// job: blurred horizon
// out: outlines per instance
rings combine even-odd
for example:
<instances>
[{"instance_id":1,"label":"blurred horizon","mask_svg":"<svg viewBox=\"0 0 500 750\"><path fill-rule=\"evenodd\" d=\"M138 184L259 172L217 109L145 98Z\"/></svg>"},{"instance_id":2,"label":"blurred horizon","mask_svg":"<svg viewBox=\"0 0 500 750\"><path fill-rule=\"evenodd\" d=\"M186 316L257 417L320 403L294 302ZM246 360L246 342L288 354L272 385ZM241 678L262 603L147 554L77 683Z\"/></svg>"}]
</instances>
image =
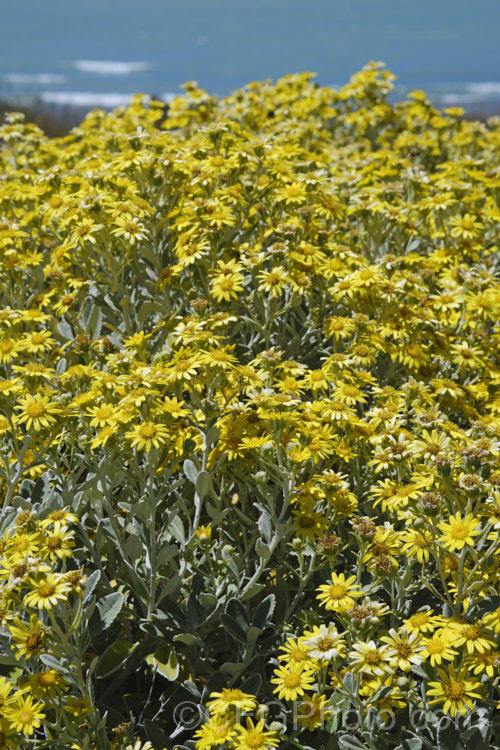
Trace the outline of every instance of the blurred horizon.
<instances>
[{"instance_id":1,"label":"blurred horizon","mask_svg":"<svg viewBox=\"0 0 500 750\"><path fill-rule=\"evenodd\" d=\"M80 0L76 5L58 0L17 0L3 9L0 37L0 98L25 105L36 100L53 106L114 107L127 102L134 93L150 94L168 101L186 80L195 80L210 93L224 96L254 80L275 79L283 75L305 71L316 72L319 85L340 86L371 60L382 61L398 77L393 98L402 98L413 89L424 89L435 105L500 110L500 47L497 40L500 23L500 2L496 0L339 0L179 0Z\"/></svg>"}]
</instances>

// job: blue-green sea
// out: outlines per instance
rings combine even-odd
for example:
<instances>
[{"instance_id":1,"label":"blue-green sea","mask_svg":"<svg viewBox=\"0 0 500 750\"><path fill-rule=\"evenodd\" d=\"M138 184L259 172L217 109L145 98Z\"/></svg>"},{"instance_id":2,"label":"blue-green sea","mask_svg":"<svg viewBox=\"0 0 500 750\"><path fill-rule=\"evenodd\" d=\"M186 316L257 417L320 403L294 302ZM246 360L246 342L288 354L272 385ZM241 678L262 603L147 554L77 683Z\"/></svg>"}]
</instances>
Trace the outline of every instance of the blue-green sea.
<instances>
[{"instance_id":1,"label":"blue-green sea","mask_svg":"<svg viewBox=\"0 0 500 750\"><path fill-rule=\"evenodd\" d=\"M223 95L248 83L302 71L315 71L319 84L339 86L370 60L383 61L398 77L394 98L402 98L410 89L424 89L438 106L463 106L470 111L500 112L500 0L0 0L0 98L23 102L35 98L51 104L112 107L126 102L132 93L141 92L169 99L186 80L194 80L211 93Z\"/></svg>"}]
</instances>

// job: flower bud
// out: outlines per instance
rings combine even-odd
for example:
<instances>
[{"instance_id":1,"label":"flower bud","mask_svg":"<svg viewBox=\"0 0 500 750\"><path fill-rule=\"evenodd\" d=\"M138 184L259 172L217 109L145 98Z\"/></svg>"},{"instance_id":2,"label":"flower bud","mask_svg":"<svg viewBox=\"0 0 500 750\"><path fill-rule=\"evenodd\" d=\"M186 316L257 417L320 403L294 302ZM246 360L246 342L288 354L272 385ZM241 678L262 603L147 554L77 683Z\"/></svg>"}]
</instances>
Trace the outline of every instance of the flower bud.
<instances>
[{"instance_id":1,"label":"flower bud","mask_svg":"<svg viewBox=\"0 0 500 750\"><path fill-rule=\"evenodd\" d=\"M411 680L407 677L403 676L397 679L397 687L402 691L407 691L411 686Z\"/></svg>"},{"instance_id":2,"label":"flower bud","mask_svg":"<svg viewBox=\"0 0 500 750\"><path fill-rule=\"evenodd\" d=\"M283 734L286 728L281 722L277 721L274 721L270 723L269 728L270 731L273 731L280 735Z\"/></svg>"},{"instance_id":3,"label":"flower bud","mask_svg":"<svg viewBox=\"0 0 500 750\"><path fill-rule=\"evenodd\" d=\"M255 711L255 715L258 721L262 719L266 720L269 716L270 710L268 706L264 704L260 704L256 707Z\"/></svg>"}]
</instances>

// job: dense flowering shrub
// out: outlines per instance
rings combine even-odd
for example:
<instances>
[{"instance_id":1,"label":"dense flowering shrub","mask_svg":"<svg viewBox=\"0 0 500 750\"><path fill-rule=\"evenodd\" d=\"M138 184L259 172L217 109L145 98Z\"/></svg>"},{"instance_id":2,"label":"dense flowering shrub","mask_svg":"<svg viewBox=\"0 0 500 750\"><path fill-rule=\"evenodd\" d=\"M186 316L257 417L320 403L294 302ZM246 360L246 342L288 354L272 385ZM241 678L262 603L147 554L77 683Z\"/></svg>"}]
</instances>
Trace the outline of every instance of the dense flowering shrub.
<instances>
[{"instance_id":1,"label":"dense flowering shrub","mask_svg":"<svg viewBox=\"0 0 500 750\"><path fill-rule=\"evenodd\" d=\"M2 514L9 524L0 541L0 559L2 633L2 664L7 666L10 675L0 677L0 747L15 748L22 745L23 736L30 736L43 724L48 737L71 740L79 735L76 718L89 711L88 686L83 674L82 657L85 649L82 645L82 595L86 580L79 568L67 569L62 572L56 569L71 560L74 532L67 526L77 517L63 509L51 511L42 521L29 510L9 511ZM62 643L64 658L60 657Z\"/></svg>"},{"instance_id":2,"label":"dense flowering shrub","mask_svg":"<svg viewBox=\"0 0 500 750\"><path fill-rule=\"evenodd\" d=\"M0 346L1 606L0 747L263 750L279 747L320 750L494 747L499 693L500 367L498 219L500 131L498 120L466 122L457 108L438 113L418 90L403 103L387 104L393 76L372 63L339 90L318 87L307 73L254 84L219 101L190 82L165 114L162 104L140 95L116 112L94 111L65 138L51 139L14 113L0 130Z\"/></svg>"}]
</instances>

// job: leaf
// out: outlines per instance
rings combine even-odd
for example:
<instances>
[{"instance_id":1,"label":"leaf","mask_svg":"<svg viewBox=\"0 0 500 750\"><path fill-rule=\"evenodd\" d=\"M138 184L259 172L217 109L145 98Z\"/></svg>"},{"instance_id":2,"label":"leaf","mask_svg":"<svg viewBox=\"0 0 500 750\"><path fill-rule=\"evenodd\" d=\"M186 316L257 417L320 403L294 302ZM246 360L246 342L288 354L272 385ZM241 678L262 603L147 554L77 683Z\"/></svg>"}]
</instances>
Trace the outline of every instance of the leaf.
<instances>
[{"instance_id":1,"label":"leaf","mask_svg":"<svg viewBox=\"0 0 500 750\"><path fill-rule=\"evenodd\" d=\"M275 632L272 636L261 639L259 643L259 651L261 654L274 652L282 642L282 637L279 632Z\"/></svg>"},{"instance_id":2,"label":"leaf","mask_svg":"<svg viewBox=\"0 0 500 750\"><path fill-rule=\"evenodd\" d=\"M422 741L419 737L415 736L414 737L403 739L401 745L402 750L422 750Z\"/></svg>"},{"instance_id":3,"label":"leaf","mask_svg":"<svg viewBox=\"0 0 500 750\"><path fill-rule=\"evenodd\" d=\"M388 697L393 691L393 687L389 685L390 686L382 686L376 690L370 698L370 702L374 703L377 701L381 701Z\"/></svg>"},{"instance_id":4,"label":"leaf","mask_svg":"<svg viewBox=\"0 0 500 750\"><path fill-rule=\"evenodd\" d=\"M158 598L158 603L178 589L182 581L181 577L179 575L175 575L168 579L162 588L160 596Z\"/></svg>"},{"instance_id":5,"label":"leaf","mask_svg":"<svg viewBox=\"0 0 500 750\"><path fill-rule=\"evenodd\" d=\"M188 633L181 633L183 634L178 634L173 637L173 642L179 642L189 647L195 644L199 640L195 635Z\"/></svg>"},{"instance_id":6,"label":"leaf","mask_svg":"<svg viewBox=\"0 0 500 750\"><path fill-rule=\"evenodd\" d=\"M487 614L499 608L500 608L500 596L490 596L479 599L473 606L468 613L468 617L475 619L482 619Z\"/></svg>"},{"instance_id":7,"label":"leaf","mask_svg":"<svg viewBox=\"0 0 500 750\"><path fill-rule=\"evenodd\" d=\"M200 690L195 683L189 680L185 680L181 685L192 695L196 698L198 703L203 703Z\"/></svg>"},{"instance_id":8,"label":"leaf","mask_svg":"<svg viewBox=\"0 0 500 750\"><path fill-rule=\"evenodd\" d=\"M86 675L86 679L90 681L90 679L94 673L98 662L100 657L99 656L95 656L92 660L87 670Z\"/></svg>"},{"instance_id":9,"label":"leaf","mask_svg":"<svg viewBox=\"0 0 500 750\"><path fill-rule=\"evenodd\" d=\"M158 568L163 565L179 553L179 549L176 544L172 544L164 547L160 547L157 553L157 558L156 560Z\"/></svg>"},{"instance_id":10,"label":"leaf","mask_svg":"<svg viewBox=\"0 0 500 750\"><path fill-rule=\"evenodd\" d=\"M185 544L185 533L184 526L182 520L179 516L175 516L170 523L168 527L168 530L173 537L181 544Z\"/></svg>"},{"instance_id":11,"label":"leaf","mask_svg":"<svg viewBox=\"0 0 500 750\"><path fill-rule=\"evenodd\" d=\"M169 745L169 740L167 736L158 725L148 718L144 718L144 727L147 738L150 741L154 748L165 748ZM176 747L179 748L178 744Z\"/></svg>"},{"instance_id":12,"label":"leaf","mask_svg":"<svg viewBox=\"0 0 500 750\"><path fill-rule=\"evenodd\" d=\"M242 664L235 662L225 662L220 669L221 672L231 674L233 675L237 673L242 670Z\"/></svg>"},{"instance_id":13,"label":"leaf","mask_svg":"<svg viewBox=\"0 0 500 750\"><path fill-rule=\"evenodd\" d=\"M96 732L99 743L98 745L101 750L111 750L111 745L107 735L106 729L103 727L99 727Z\"/></svg>"},{"instance_id":14,"label":"leaf","mask_svg":"<svg viewBox=\"0 0 500 750\"><path fill-rule=\"evenodd\" d=\"M429 675L422 666L415 664L413 664L411 668L412 673L414 673L418 675L424 679L429 679ZM431 671L430 668L429 671Z\"/></svg>"},{"instance_id":15,"label":"leaf","mask_svg":"<svg viewBox=\"0 0 500 750\"><path fill-rule=\"evenodd\" d=\"M247 633L247 640L249 644L253 646L263 632L259 627L251 626Z\"/></svg>"},{"instance_id":16,"label":"leaf","mask_svg":"<svg viewBox=\"0 0 500 750\"><path fill-rule=\"evenodd\" d=\"M215 527L221 524L223 518L230 513L229 508L219 509L207 500L205 503L205 509L208 514L210 518L211 524Z\"/></svg>"},{"instance_id":17,"label":"leaf","mask_svg":"<svg viewBox=\"0 0 500 750\"><path fill-rule=\"evenodd\" d=\"M265 588L265 584L257 583L259 582L254 582L242 595L242 601L246 601L246 600L250 599L259 593Z\"/></svg>"},{"instance_id":18,"label":"leaf","mask_svg":"<svg viewBox=\"0 0 500 750\"><path fill-rule=\"evenodd\" d=\"M372 704L368 709L364 718L364 728L363 736L365 732L374 733L380 725L380 714L378 710ZM370 697L370 700L378 700L378 698ZM393 689L389 688L389 695L392 690ZM375 692L374 696L377 694Z\"/></svg>"},{"instance_id":19,"label":"leaf","mask_svg":"<svg viewBox=\"0 0 500 750\"><path fill-rule=\"evenodd\" d=\"M416 236L418 237L410 237L406 245L404 250L404 254L407 254L417 249L421 243L421 237Z\"/></svg>"},{"instance_id":20,"label":"leaf","mask_svg":"<svg viewBox=\"0 0 500 750\"><path fill-rule=\"evenodd\" d=\"M274 594L269 594L266 598L262 600L256 608L252 618L252 624L257 627L263 630L266 628L271 618L275 608L276 600Z\"/></svg>"},{"instance_id":21,"label":"leaf","mask_svg":"<svg viewBox=\"0 0 500 750\"><path fill-rule=\"evenodd\" d=\"M96 570L88 577L83 600L83 605L85 606L89 600L100 578L101 574L100 570Z\"/></svg>"},{"instance_id":22,"label":"leaf","mask_svg":"<svg viewBox=\"0 0 500 750\"><path fill-rule=\"evenodd\" d=\"M226 630L239 641L243 643L247 643L247 631L243 629L236 619L230 615L226 613L222 613L220 617L223 624Z\"/></svg>"},{"instance_id":23,"label":"leaf","mask_svg":"<svg viewBox=\"0 0 500 750\"><path fill-rule=\"evenodd\" d=\"M206 703L209 697L212 692L219 692L227 686L227 679L222 671L217 671L212 674L208 679L206 684L203 689L200 703Z\"/></svg>"},{"instance_id":24,"label":"leaf","mask_svg":"<svg viewBox=\"0 0 500 750\"><path fill-rule=\"evenodd\" d=\"M64 373L67 368L67 362L66 358L62 357L57 363L55 370L57 376L59 376Z\"/></svg>"},{"instance_id":25,"label":"leaf","mask_svg":"<svg viewBox=\"0 0 500 750\"><path fill-rule=\"evenodd\" d=\"M122 593L118 592L113 592L97 602L97 609L102 625L103 629L108 628L116 618L122 609L124 602L124 597Z\"/></svg>"},{"instance_id":26,"label":"leaf","mask_svg":"<svg viewBox=\"0 0 500 750\"><path fill-rule=\"evenodd\" d=\"M198 477L199 471L191 459L186 459L183 465L184 473L187 479L195 486L197 478Z\"/></svg>"},{"instance_id":27,"label":"leaf","mask_svg":"<svg viewBox=\"0 0 500 750\"><path fill-rule=\"evenodd\" d=\"M440 750L465 750L461 740L461 733L454 725L442 724L440 723L437 728L436 739L437 737L437 745ZM469 747L476 747L472 743Z\"/></svg>"},{"instance_id":28,"label":"leaf","mask_svg":"<svg viewBox=\"0 0 500 750\"><path fill-rule=\"evenodd\" d=\"M188 624L191 630L196 630L198 626L199 620L196 604L192 596L189 597L186 608L186 613Z\"/></svg>"},{"instance_id":29,"label":"leaf","mask_svg":"<svg viewBox=\"0 0 500 750\"><path fill-rule=\"evenodd\" d=\"M218 441L220 435L220 431L217 427L213 426L208 430L206 434L205 441L207 448L211 449Z\"/></svg>"},{"instance_id":30,"label":"leaf","mask_svg":"<svg viewBox=\"0 0 500 750\"><path fill-rule=\"evenodd\" d=\"M227 602L226 606L225 611L235 619L244 630L248 629L250 626L250 622L245 608L239 599L233 597Z\"/></svg>"},{"instance_id":31,"label":"leaf","mask_svg":"<svg viewBox=\"0 0 500 750\"><path fill-rule=\"evenodd\" d=\"M0 653L0 665L4 665L9 666L14 668L19 667L19 660L12 654L9 655ZM59 666L59 671L61 671L60 664ZM43 659L43 655L41 658Z\"/></svg>"},{"instance_id":32,"label":"leaf","mask_svg":"<svg viewBox=\"0 0 500 750\"><path fill-rule=\"evenodd\" d=\"M269 558L271 554L269 546L260 539L258 539L255 546L255 550L257 554L260 557L265 560Z\"/></svg>"},{"instance_id":33,"label":"leaf","mask_svg":"<svg viewBox=\"0 0 500 750\"><path fill-rule=\"evenodd\" d=\"M61 320L57 326L59 332L64 339L70 341L74 339L74 335L73 330L69 324L65 320Z\"/></svg>"},{"instance_id":34,"label":"leaf","mask_svg":"<svg viewBox=\"0 0 500 750\"><path fill-rule=\"evenodd\" d=\"M38 502L43 502L48 495L49 495L51 491L50 480L50 476L49 472L45 472L33 483L30 495L31 502L34 504Z\"/></svg>"},{"instance_id":35,"label":"leaf","mask_svg":"<svg viewBox=\"0 0 500 750\"><path fill-rule=\"evenodd\" d=\"M260 689L262 681L262 677L259 673L255 673L244 680L240 687L243 692L248 693L253 695L257 695Z\"/></svg>"},{"instance_id":36,"label":"leaf","mask_svg":"<svg viewBox=\"0 0 500 750\"><path fill-rule=\"evenodd\" d=\"M143 303L140 307L137 313L137 319L141 327L145 324L144 323L148 316L158 313L162 309L158 302L149 300Z\"/></svg>"},{"instance_id":37,"label":"leaf","mask_svg":"<svg viewBox=\"0 0 500 750\"><path fill-rule=\"evenodd\" d=\"M352 673L352 672L347 671L343 679L343 684L349 692L354 693L355 691L355 684L354 677Z\"/></svg>"},{"instance_id":38,"label":"leaf","mask_svg":"<svg viewBox=\"0 0 500 750\"><path fill-rule=\"evenodd\" d=\"M133 534L127 537L125 544L125 551L130 560L134 562L138 560L142 555L143 551L143 547L142 543L137 535Z\"/></svg>"},{"instance_id":39,"label":"leaf","mask_svg":"<svg viewBox=\"0 0 500 750\"><path fill-rule=\"evenodd\" d=\"M158 639L163 639L165 636L165 631L157 627L157 625L149 620L139 622L139 626L140 630L141 630L149 635L151 635Z\"/></svg>"},{"instance_id":40,"label":"leaf","mask_svg":"<svg viewBox=\"0 0 500 750\"><path fill-rule=\"evenodd\" d=\"M339 746L342 750L367 750L367 746L358 739L351 735L344 734L338 738Z\"/></svg>"},{"instance_id":41,"label":"leaf","mask_svg":"<svg viewBox=\"0 0 500 750\"><path fill-rule=\"evenodd\" d=\"M143 578L140 573L136 573L131 581L135 594L143 603L147 603L149 599L150 593L148 586Z\"/></svg>"},{"instance_id":42,"label":"leaf","mask_svg":"<svg viewBox=\"0 0 500 750\"><path fill-rule=\"evenodd\" d=\"M183 455L190 455L196 448L196 442L191 438L187 438L183 443L182 447ZM190 394L190 399L193 400L194 396L193 391ZM202 406L200 399L196 399L199 403Z\"/></svg>"},{"instance_id":43,"label":"leaf","mask_svg":"<svg viewBox=\"0 0 500 750\"><path fill-rule=\"evenodd\" d=\"M197 476L195 485L197 494L200 499L203 499L208 493L210 489L210 472L206 471L200 471Z\"/></svg>"},{"instance_id":44,"label":"leaf","mask_svg":"<svg viewBox=\"0 0 500 750\"><path fill-rule=\"evenodd\" d=\"M207 610L212 610L216 607L217 603L217 597L213 594L209 592L201 592L199 596L199 600L202 607Z\"/></svg>"},{"instance_id":45,"label":"leaf","mask_svg":"<svg viewBox=\"0 0 500 750\"><path fill-rule=\"evenodd\" d=\"M164 620L169 622L169 626L174 625L180 629L186 629L187 621L183 612L173 599L164 598L161 603L161 608L157 608L154 613L155 617L160 620Z\"/></svg>"},{"instance_id":46,"label":"leaf","mask_svg":"<svg viewBox=\"0 0 500 750\"><path fill-rule=\"evenodd\" d=\"M137 516L147 523L149 521L151 514L151 503L147 500L143 500L136 504L134 509ZM102 525L104 525L104 521L108 519L104 519L101 522Z\"/></svg>"},{"instance_id":47,"label":"leaf","mask_svg":"<svg viewBox=\"0 0 500 750\"><path fill-rule=\"evenodd\" d=\"M107 677L117 671L126 661L132 652L136 649L139 644L130 642L126 640L118 640L109 646L104 652L100 658L95 669L95 674L96 678L101 679Z\"/></svg>"},{"instance_id":48,"label":"leaf","mask_svg":"<svg viewBox=\"0 0 500 750\"><path fill-rule=\"evenodd\" d=\"M180 669L178 658L172 646L162 645L152 654L146 657L146 661L164 677L170 681L174 681L178 677Z\"/></svg>"},{"instance_id":49,"label":"leaf","mask_svg":"<svg viewBox=\"0 0 500 750\"><path fill-rule=\"evenodd\" d=\"M258 522L258 527L261 534L263 538L266 542L270 542L272 535L272 525L271 518L270 514L265 510L260 516Z\"/></svg>"},{"instance_id":50,"label":"leaf","mask_svg":"<svg viewBox=\"0 0 500 750\"><path fill-rule=\"evenodd\" d=\"M99 306L94 305L88 321L86 325L86 332L91 339L95 339L99 337L101 333L103 320L103 315L101 310Z\"/></svg>"}]
</instances>

